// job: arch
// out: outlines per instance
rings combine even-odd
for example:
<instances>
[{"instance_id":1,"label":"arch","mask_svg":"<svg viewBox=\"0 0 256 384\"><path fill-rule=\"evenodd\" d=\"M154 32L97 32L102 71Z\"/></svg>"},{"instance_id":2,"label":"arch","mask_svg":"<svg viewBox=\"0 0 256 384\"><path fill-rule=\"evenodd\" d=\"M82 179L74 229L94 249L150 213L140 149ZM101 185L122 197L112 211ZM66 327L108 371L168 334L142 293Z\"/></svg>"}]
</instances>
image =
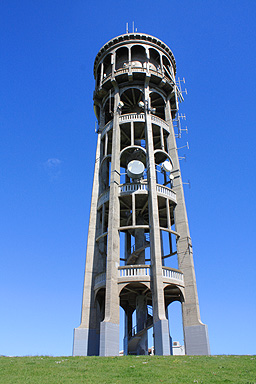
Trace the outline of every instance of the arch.
<instances>
[{"instance_id":1,"label":"arch","mask_svg":"<svg viewBox=\"0 0 256 384\"><path fill-rule=\"evenodd\" d=\"M184 296L184 290L183 288L178 286L178 285L169 284L165 286L164 290L165 304L165 306L166 310L169 305L170 304L175 301L178 301L182 303L185 301Z\"/></svg>"},{"instance_id":2,"label":"arch","mask_svg":"<svg viewBox=\"0 0 256 384\"><path fill-rule=\"evenodd\" d=\"M150 305L152 305L152 295L150 286L150 282L131 282L127 283L119 284L119 290L120 304L122 307L121 300L121 296L123 296L122 300L124 301L125 299L129 298L129 294L140 294L142 293L148 296Z\"/></svg>"},{"instance_id":3,"label":"arch","mask_svg":"<svg viewBox=\"0 0 256 384\"><path fill-rule=\"evenodd\" d=\"M105 288L101 288L95 292L95 302L97 306L98 317L98 321L100 322L104 320L105 312L105 294L106 290Z\"/></svg>"},{"instance_id":4,"label":"arch","mask_svg":"<svg viewBox=\"0 0 256 384\"><path fill-rule=\"evenodd\" d=\"M138 104L140 101L144 99L144 95L142 91L138 88L134 87L130 88L128 88L124 91L121 94L121 100L124 104L122 108L122 113L120 114L135 113L141 113L141 109Z\"/></svg>"},{"instance_id":5,"label":"arch","mask_svg":"<svg viewBox=\"0 0 256 384\"><path fill-rule=\"evenodd\" d=\"M96 82L97 86L99 86L101 81L101 62L98 66L96 74Z\"/></svg>"},{"instance_id":6,"label":"arch","mask_svg":"<svg viewBox=\"0 0 256 384\"><path fill-rule=\"evenodd\" d=\"M111 54L109 54L104 58L103 63L103 81L104 79L104 78L111 74L112 71Z\"/></svg>"},{"instance_id":7,"label":"arch","mask_svg":"<svg viewBox=\"0 0 256 384\"><path fill-rule=\"evenodd\" d=\"M173 68L168 58L164 55L162 56L163 64L164 74L168 77L172 79L173 80L174 80L173 77Z\"/></svg>"},{"instance_id":8,"label":"arch","mask_svg":"<svg viewBox=\"0 0 256 384\"><path fill-rule=\"evenodd\" d=\"M160 71L161 67L161 65L160 52L153 48L149 48L150 61L149 65L149 69L153 70Z\"/></svg>"},{"instance_id":9,"label":"arch","mask_svg":"<svg viewBox=\"0 0 256 384\"><path fill-rule=\"evenodd\" d=\"M145 67L147 60L145 47L141 45L133 45L131 48L131 63L132 67Z\"/></svg>"},{"instance_id":10,"label":"arch","mask_svg":"<svg viewBox=\"0 0 256 384\"><path fill-rule=\"evenodd\" d=\"M108 97L106 99L103 106L104 110L105 120L105 125L110 121L113 119L114 109L114 96L111 95L111 92Z\"/></svg>"},{"instance_id":11,"label":"arch","mask_svg":"<svg viewBox=\"0 0 256 384\"><path fill-rule=\"evenodd\" d=\"M155 108L155 112L153 112L154 114L162 119L165 119L165 101L161 94L157 92L153 91L150 93L151 107L154 108Z\"/></svg>"},{"instance_id":12,"label":"arch","mask_svg":"<svg viewBox=\"0 0 256 384\"><path fill-rule=\"evenodd\" d=\"M159 165L159 164L163 162L167 159L171 162L172 166L174 166L173 163L173 162L170 155L166 152L160 149L158 149L154 151L155 161L155 163Z\"/></svg>"},{"instance_id":13,"label":"arch","mask_svg":"<svg viewBox=\"0 0 256 384\"><path fill-rule=\"evenodd\" d=\"M129 55L129 51L128 47L124 46L125 47L118 48L115 53L115 69L117 70L122 68L126 68L128 67Z\"/></svg>"},{"instance_id":14,"label":"arch","mask_svg":"<svg viewBox=\"0 0 256 384\"><path fill-rule=\"evenodd\" d=\"M120 152L120 166L124 168L126 168L127 165L129 161L133 160L137 160L142 161L142 162L146 167L146 150L142 147L137 145L133 145L125 148Z\"/></svg>"}]
</instances>

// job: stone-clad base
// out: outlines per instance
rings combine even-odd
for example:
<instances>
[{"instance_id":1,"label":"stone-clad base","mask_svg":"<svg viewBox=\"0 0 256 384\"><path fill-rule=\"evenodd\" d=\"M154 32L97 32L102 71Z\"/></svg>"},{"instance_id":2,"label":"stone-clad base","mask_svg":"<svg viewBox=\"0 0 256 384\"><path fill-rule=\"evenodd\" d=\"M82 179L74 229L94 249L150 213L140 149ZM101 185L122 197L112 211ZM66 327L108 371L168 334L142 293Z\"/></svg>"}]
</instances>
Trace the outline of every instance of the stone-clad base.
<instances>
[{"instance_id":1,"label":"stone-clad base","mask_svg":"<svg viewBox=\"0 0 256 384\"><path fill-rule=\"evenodd\" d=\"M106 322L102 321L100 325L100 356L118 356L119 354L119 324L109 323L111 322Z\"/></svg>"},{"instance_id":2,"label":"stone-clad base","mask_svg":"<svg viewBox=\"0 0 256 384\"><path fill-rule=\"evenodd\" d=\"M171 351L170 344L170 340L169 329L168 320L160 320L155 323L154 324L154 339L155 355L170 355Z\"/></svg>"},{"instance_id":3,"label":"stone-clad base","mask_svg":"<svg viewBox=\"0 0 256 384\"><path fill-rule=\"evenodd\" d=\"M188 326L184 327L185 341L185 351L186 355L210 355L210 350L207 325L203 324L202 325L192 326Z\"/></svg>"},{"instance_id":4,"label":"stone-clad base","mask_svg":"<svg viewBox=\"0 0 256 384\"><path fill-rule=\"evenodd\" d=\"M96 332L95 330L90 330L87 328L75 328L74 331L73 352L73 356L89 356L98 355L99 353L99 336Z\"/></svg>"}]
</instances>

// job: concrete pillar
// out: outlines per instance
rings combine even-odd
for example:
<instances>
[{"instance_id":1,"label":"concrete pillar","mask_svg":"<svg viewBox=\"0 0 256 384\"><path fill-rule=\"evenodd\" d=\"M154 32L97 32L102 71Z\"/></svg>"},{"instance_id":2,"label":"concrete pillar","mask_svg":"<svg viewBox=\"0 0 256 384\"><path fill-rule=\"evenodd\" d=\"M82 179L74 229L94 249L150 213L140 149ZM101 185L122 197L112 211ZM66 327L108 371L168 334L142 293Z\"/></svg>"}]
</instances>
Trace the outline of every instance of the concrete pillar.
<instances>
[{"instance_id":1,"label":"concrete pillar","mask_svg":"<svg viewBox=\"0 0 256 384\"><path fill-rule=\"evenodd\" d=\"M87 243L86 262L83 293L81 323L79 327L74 330L73 352L73 356L84 355L88 356L91 355L97 355L99 350L99 335L97 332L96 305L94 298L94 278L97 271L97 260L96 245L97 215L97 203L99 191L99 182L98 178L99 168L99 162L101 138L101 134L98 135L96 154L96 159L94 171L94 176L91 203L89 226Z\"/></svg>"},{"instance_id":2,"label":"concrete pillar","mask_svg":"<svg viewBox=\"0 0 256 384\"><path fill-rule=\"evenodd\" d=\"M145 329L147 320L147 301L145 296L141 295L138 295L136 299L136 317L137 329L137 333L144 330ZM148 353L148 344L147 331L145 331L145 332L141 334L141 337L139 342L137 346L137 354L140 355L147 355Z\"/></svg>"},{"instance_id":3,"label":"concrete pillar","mask_svg":"<svg viewBox=\"0 0 256 384\"><path fill-rule=\"evenodd\" d=\"M119 199L118 199L120 176L119 177L120 169L120 138L119 119L118 104L120 100L119 93L115 88L114 101L113 133L112 140L112 150L111 173L109 197L108 239L107 258L106 281L105 312L105 317L100 326L100 356L119 356L119 308L118 277L118 270L120 253L119 230Z\"/></svg>"},{"instance_id":4,"label":"concrete pillar","mask_svg":"<svg viewBox=\"0 0 256 384\"><path fill-rule=\"evenodd\" d=\"M146 83L145 90L145 102L146 106L145 110L145 131L147 151L147 163L149 198L150 237L151 272L152 276L151 285L153 304L153 315L155 342L155 355L170 355L170 350L169 331L168 322L165 315L165 309L162 272L161 246L158 205L156 187L156 176L154 155L153 138L151 115L147 108L147 106L150 107L149 92L149 88Z\"/></svg>"},{"instance_id":5,"label":"concrete pillar","mask_svg":"<svg viewBox=\"0 0 256 384\"><path fill-rule=\"evenodd\" d=\"M171 114L170 101L167 102L165 112L170 131L167 141L168 147L168 151L172 159L174 166L174 171L173 189L176 193L177 205L174 212L175 218L175 227L180 236L177 240L177 249L179 269L183 272L185 285L185 300L182 304L183 323L184 331L186 354L210 354L209 345L207 326L202 323L200 317L199 306L193 258L193 252L188 223L187 214L185 203L183 187L177 149Z\"/></svg>"}]
</instances>

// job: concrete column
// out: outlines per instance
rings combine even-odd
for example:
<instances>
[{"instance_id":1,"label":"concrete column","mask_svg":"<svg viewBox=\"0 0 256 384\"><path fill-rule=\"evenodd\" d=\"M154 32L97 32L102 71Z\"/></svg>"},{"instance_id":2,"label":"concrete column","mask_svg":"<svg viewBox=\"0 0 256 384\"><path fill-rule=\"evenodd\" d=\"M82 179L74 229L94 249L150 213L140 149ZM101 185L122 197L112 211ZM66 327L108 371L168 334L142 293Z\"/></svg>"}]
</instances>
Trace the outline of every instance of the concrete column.
<instances>
[{"instance_id":1,"label":"concrete column","mask_svg":"<svg viewBox=\"0 0 256 384\"><path fill-rule=\"evenodd\" d=\"M141 229L135 229L135 250L137 250L144 247L144 229L140 228ZM145 250L142 250L137 259L136 264L145 264ZM142 220L139 219L141 218L138 218L137 223L138 225L143 224Z\"/></svg>"},{"instance_id":2,"label":"concrete column","mask_svg":"<svg viewBox=\"0 0 256 384\"><path fill-rule=\"evenodd\" d=\"M118 270L120 253L119 228L119 197L118 199L120 176L119 177L120 169L120 138L119 119L118 104L120 100L119 93L115 88L114 99L113 135L112 138L112 153L111 174L110 183L109 206L108 233L107 263L106 276L105 316L104 320L101 324L100 329L100 356L119 356L119 305L118 282Z\"/></svg>"},{"instance_id":3,"label":"concrete column","mask_svg":"<svg viewBox=\"0 0 256 384\"><path fill-rule=\"evenodd\" d=\"M97 334L96 305L94 298L94 278L97 271L97 262L98 256L96 250L96 245L97 215L97 204L99 192L99 176L100 154L101 134L98 134L94 175L91 203L89 226L87 243L86 260L86 264L84 282L82 308L81 321L81 325L74 330L73 353L74 356L82 355L80 356L98 355L99 351L99 335Z\"/></svg>"},{"instance_id":4,"label":"concrete column","mask_svg":"<svg viewBox=\"0 0 256 384\"><path fill-rule=\"evenodd\" d=\"M144 330L145 329L147 318L147 304L146 297L142 295L138 295L136 299L136 317L137 329L137 333ZM137 354L140 355L147 355L148 353L148 344L147 331L145 331L141 336L140 340L137 346Z\"/></svg>"},{"instance_id":5,"label":"concrete column","mask_svg":"<svg viewBox=\"0 0 256 384\"><path fill-rule=\"evenodd\" d=\"M170 129L170 134L167 139L168 151L173 161L174 167L174 171L173 189L176 193L177 201L177 205L174 210L175 222L175 227L180 236L177 240L177 249L179 269L183 272L185 285L185 300L182 304L183 322L185 341L186 354L210 354L208 336L207 326L202 323L200 317L198 298L195 274L193 258L193 252L189 229L182 181L176 143L171 114L170 102L168 100L165 111L166 115L166 120Z\"/></svg>"},{"instance_id":6,"label":"concrete column","mask_svg":"<svg viewBox=\"0 0 256 384\"><path fill-rule=\"evenodd\" d=\"M161 247L158 206L156 187L156 176L154 155L153 138L151 115L145 107L145 131L147 154L147 164L149 196L149 207L150 229L150 244L151 266L151 278L153 305L153 314L155 343L155 354L160 355L169 355L170 353L169 331L168 322L165 315L165 309L162 272ZM149 88L147 84L145 87L145 104L149 103Z\"/></svg>"}]
</instances>

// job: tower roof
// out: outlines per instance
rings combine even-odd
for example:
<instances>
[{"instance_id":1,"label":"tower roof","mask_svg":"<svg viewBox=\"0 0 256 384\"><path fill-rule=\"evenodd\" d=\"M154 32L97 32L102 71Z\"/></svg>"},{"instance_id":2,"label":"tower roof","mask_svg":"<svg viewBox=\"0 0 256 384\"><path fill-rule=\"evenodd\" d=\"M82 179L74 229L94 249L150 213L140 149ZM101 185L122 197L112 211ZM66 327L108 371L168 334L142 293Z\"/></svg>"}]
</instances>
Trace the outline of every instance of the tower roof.
<instances>
[{"instance_id":1,"label":"tower roof","mask_svg":"<svg viewBox=\"0 0 256 384\"><path fill-rule=\"evenodd\" d=\"M94 76L96 76L96 69L99 62L102 56L110 49L114 46L117 45L122 45L123 42L133 42L140 41L149 43L153 46L162 48L169 57L173 65L174 71L176 75L176 62L173 54L169 47L163 42L159 39L153 36L147 34L141 33L136 33L138 32L134 33L127 33L116 37L108 41L99 51L95 59L94 66Z\"/></svg>"}]
</instances>

